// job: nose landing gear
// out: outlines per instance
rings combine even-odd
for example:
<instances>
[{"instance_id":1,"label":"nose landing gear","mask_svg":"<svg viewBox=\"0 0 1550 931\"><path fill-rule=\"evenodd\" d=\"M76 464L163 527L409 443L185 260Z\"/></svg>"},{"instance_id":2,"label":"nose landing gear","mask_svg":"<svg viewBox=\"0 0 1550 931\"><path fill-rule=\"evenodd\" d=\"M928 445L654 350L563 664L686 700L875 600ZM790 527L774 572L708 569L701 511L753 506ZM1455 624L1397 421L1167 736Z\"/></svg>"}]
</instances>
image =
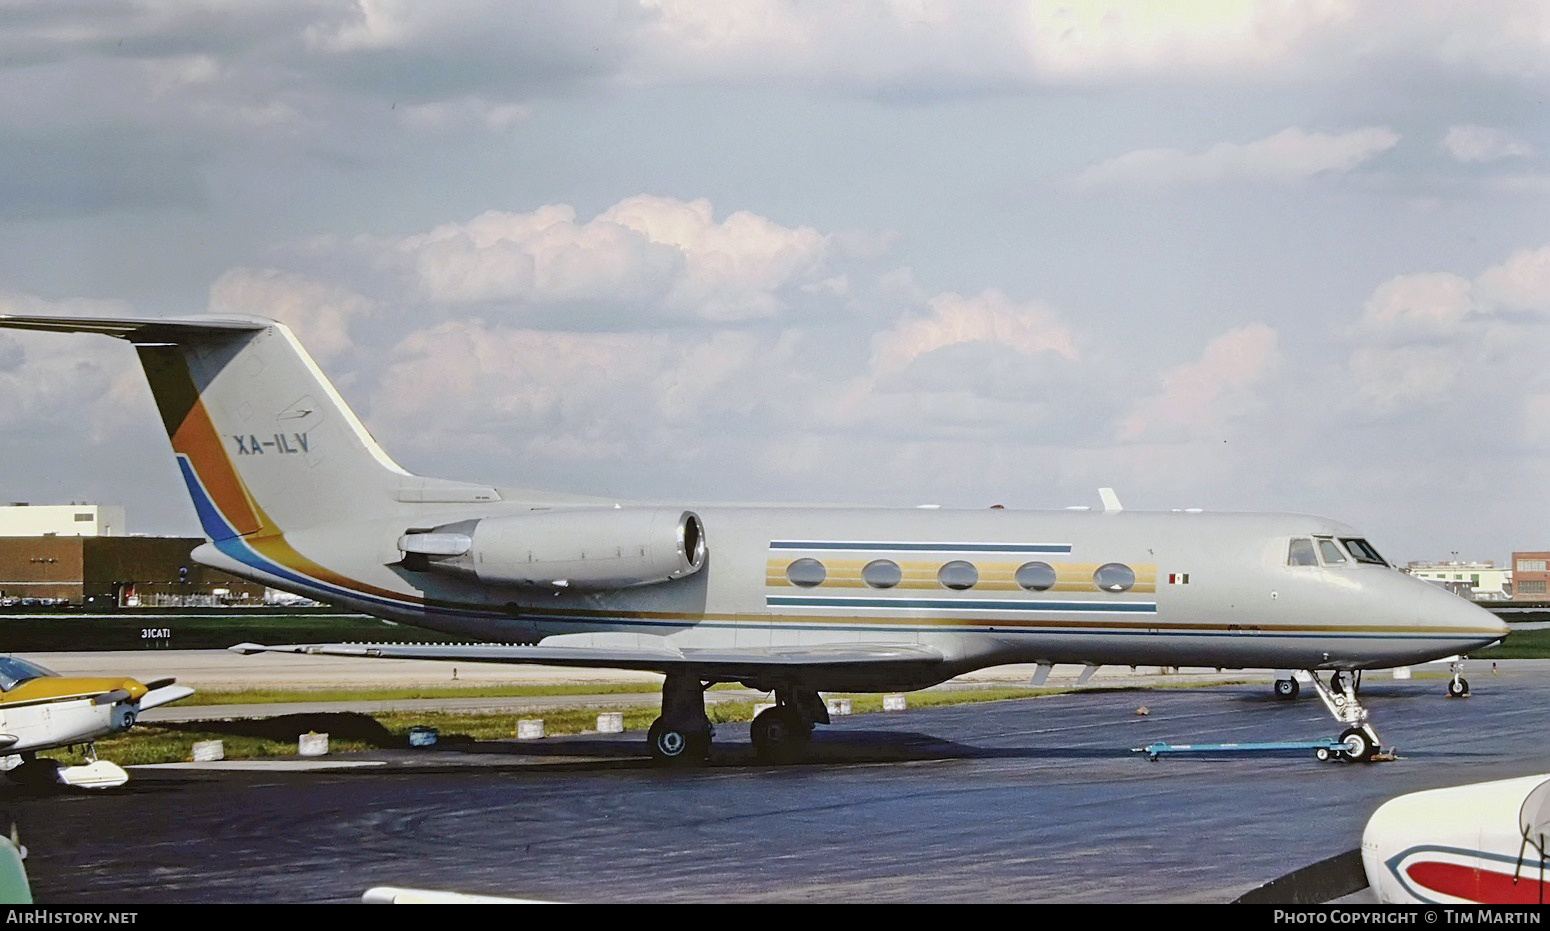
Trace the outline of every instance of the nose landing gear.
<instances>
[{"instance_id":1,"label":"nose landing gear","mask_svg":"<svg viewBox=\"0 0 1550 931\"><path fill-rule=\"evenodd\" d=\"M1357 699L1355 674L1337 671L1331 674L1327 684L1310 670L1308 674L1317 693L1336 721L1346 726L1339 739L1339 746L1319 753L1319 759L1340 758L1369 763L1383 756L1380 742L1374 729L1368 722L1368 712Z\"/></svg>"}]
</instances>

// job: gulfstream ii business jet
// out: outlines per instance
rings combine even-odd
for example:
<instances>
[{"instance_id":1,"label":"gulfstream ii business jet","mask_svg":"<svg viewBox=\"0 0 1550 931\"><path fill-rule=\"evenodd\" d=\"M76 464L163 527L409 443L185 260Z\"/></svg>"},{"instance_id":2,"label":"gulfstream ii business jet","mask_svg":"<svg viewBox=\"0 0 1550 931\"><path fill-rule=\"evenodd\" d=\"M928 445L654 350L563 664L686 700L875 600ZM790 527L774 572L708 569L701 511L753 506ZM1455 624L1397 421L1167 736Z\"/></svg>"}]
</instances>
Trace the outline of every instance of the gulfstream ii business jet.
<instances>
[{"instance_id":1,"label":"gulfstream ii business jet","mask_svg":"<svg viewBox=\"0 0 1550 931\"><path fill-rule=\"evenodd\" d=\"M801 753L815 725L829 720L820 692L917 690L982 667L1017 663L1245 667L1305 670L1341 726L1345 756L1372 759L1381 747L1348 673L1461 654L1503 638L1507 627L1473 603L1390 568L1358 530L1333 521L1300 515L1126 511L1110 492L1101 511L1050 511L710 506L677 502L627 502L421 477L404 471L380 448L284 324L256 317L198 317L145 320L0 315L2 327L106 334L134 343L207 540L192 556L205 565L349 609L490 643L479 645L244 645L233 649L650 670L664 674L662 713L649 730L650 752L660 760L701 760L712 740L702 694L711 683L734 682L775 694L776 704L755 718L751 739L762 758L789 759Z\"/></svg>"}]
</instances>

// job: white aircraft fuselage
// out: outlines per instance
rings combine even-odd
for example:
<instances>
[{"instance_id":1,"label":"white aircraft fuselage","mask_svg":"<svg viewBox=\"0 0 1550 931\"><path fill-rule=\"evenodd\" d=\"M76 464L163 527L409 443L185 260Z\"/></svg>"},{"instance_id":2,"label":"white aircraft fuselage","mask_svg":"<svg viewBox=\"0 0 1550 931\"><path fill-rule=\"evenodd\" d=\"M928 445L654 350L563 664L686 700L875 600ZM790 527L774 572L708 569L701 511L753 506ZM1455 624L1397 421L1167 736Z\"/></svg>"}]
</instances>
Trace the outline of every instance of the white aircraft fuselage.
<instances>
[{"instance_id":1,"label":"white aircraft fuselage","mask_svg":"<svg viewBox=\"0 0 1550 931\"><path fill-rule=\"evenodd\" d=\"M202 546L195 556L202 562L299 594L407 623L484 640L604 649L636 647L765 650L865 643L925 645L944 659L919 670L828 670L817 690L892 690L924 687L977 668L1014 662L1320 669L1358 669L1400 666L1470 651L1505 635L1495 616L1446 591L1382 565L1355 562L1289 566L1288 549L1292 539L1361 539L1352 527L1315 517L1285 514L756 507L697 507L706 548L702 568L682 578L599 591L570 585L505 585L405 569L397 546L405 520L387 519L286 535L287 544L317 568L302 576L240 540ZM525 506L486 506L430 516L427 524L538 513ZM1122 590L1101 587L1093 576L1107 564L1130 569L1135 581ZM969 587L950 588L937 577L943 565L971 566L976 579ZM817 584L793 583L787 569L806 559L824 570ZM897 583L868 584L862 570L873 564L897 566ZM1017 571L1030 563L1049 567L1033 588L1018 584ZM606 518L614 508L585 509Z\"/></svg>"},{"instance_id":2,"label":"white aircraft fuselage","mask_svg":"<svg viewBox=\"0 0 1550 931\"><path fill-rule=\"evenodd\" d=\"M1409 793L1384 803L1371 816L1362 834L1363 867L1380 904L1511 904L1544 906L1550 896L1550 774L1543 773L1524 777Z\"/></svg>"}]
</instances>

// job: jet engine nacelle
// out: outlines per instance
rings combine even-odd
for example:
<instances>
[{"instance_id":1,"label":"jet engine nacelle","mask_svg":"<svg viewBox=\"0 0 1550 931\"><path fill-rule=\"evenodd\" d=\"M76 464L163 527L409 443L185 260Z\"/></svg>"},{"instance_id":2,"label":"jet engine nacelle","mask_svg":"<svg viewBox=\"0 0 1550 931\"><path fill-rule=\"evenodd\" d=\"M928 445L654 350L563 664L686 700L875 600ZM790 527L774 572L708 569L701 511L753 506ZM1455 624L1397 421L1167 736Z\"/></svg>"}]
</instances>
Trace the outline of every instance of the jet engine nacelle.
<instances>
[{"instance_id":1,"label":"jet engine nacelle","mask_svg":"<svg viewBox=\"0 0 1550 931\"><path fill-rule=\"evenodd\" d=\"M706 555L701 519L693 512L663 509L619 509L542 511L459 522L401 536L398 547L406 554L405 565L418 561L426 570L444 572L490 584L612 589L652 584L685 577L701 569Z\"/></svg>"}]
</instances>

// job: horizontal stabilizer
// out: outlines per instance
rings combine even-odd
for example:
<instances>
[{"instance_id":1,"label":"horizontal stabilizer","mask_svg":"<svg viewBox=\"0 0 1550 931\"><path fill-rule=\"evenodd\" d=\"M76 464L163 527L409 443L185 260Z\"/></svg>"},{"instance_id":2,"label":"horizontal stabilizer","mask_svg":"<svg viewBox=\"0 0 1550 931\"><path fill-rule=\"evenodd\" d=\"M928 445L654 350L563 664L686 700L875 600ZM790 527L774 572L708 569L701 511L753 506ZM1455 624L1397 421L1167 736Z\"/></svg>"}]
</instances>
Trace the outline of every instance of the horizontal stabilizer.
<instances>
[{"instance_id":1,"label":"horizontal stabilizer","mask_svg":"<svg viewBox=\"0 0 1550 931\"><path fill-rule=\"evenodd\" d=\"M610 649L586 647L528 646L492 644L372 644L360 643L268 645L245 643L228 648L239 653L278 652L336 656L609 668L664 672L686 672L714 666L718 676L738 676L775 668L933 665L943 661L943 654L932 648L914 645L854 643L804 647L701 649Z\"/></svg>"},{"instance_id":2,"label":"horizontal stabilizer","mask_svg":"<svg viewBox=\"0 0 1550 931\"><path fill-rule=\"evenodd\" d=\"M272 325L272 321L253 318L207 316L141 319L52 316L0 315L0 327L27 330L63 332L87 332L123 338L138 344L176 343L190 335L239 331L257 331Z\"/></svg>"}]
</instances>

